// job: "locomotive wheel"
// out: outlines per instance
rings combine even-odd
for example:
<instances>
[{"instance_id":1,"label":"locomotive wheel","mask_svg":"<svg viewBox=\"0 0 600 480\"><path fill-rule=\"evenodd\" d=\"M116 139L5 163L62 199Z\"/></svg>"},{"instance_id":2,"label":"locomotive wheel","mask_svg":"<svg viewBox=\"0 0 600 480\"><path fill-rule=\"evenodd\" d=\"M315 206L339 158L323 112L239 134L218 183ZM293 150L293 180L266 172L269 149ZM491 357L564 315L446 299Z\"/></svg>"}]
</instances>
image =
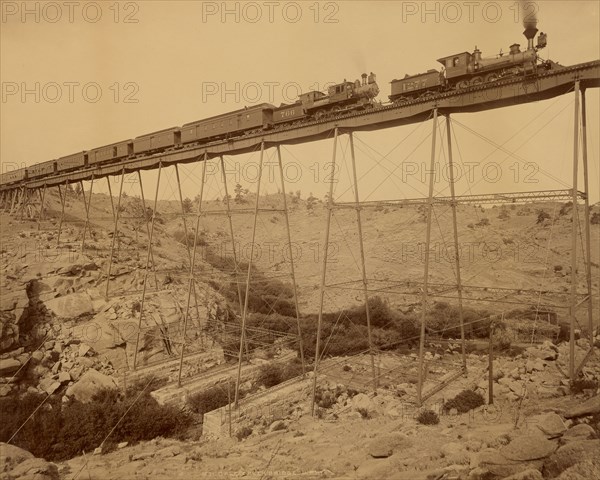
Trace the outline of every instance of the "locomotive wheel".
<instances>
[{"instance_id":1,"label":"locomotive wheel","mask_svg":"<svg viewBox=\"0 0 600 480\"><path fill-rule=\"evenodd\" d=\"M469 84L470 83L466 80L461 80L463 81L459 81L456 85L456 89L459 90L463 89L468 88Z\"/></svg>"},{"instance_id":2,"label":"locomotive wheel","mask_svg":"<svg viewBox=\"0 0 600 480\"><path fill-rule=\"evenodd\" d=\"M325 112L322 110L315 112L315 117L317 120L321 120L325 115Z\"/></svg>"},{"instance_id":3,"label":"locomotive wheel","mask_svg":"<svg viewBox=\"0 0 600 480\"><path fill-rule=\"evenodd\" d=\"M473 77L475 78L471 79L470 84L471 85L473 86L482 84L483 82L483 78L481 77Z\"/></svg>"},{"instance_id":4,"label":"locomotive wheel","mask_svg":"<svg viewBox=\"0 0 600 480\"><path fill-rule=\"evenodd\" d=\"M498 74L494 73L493 73L486 75L486 83L493 82L497 81L499 78Z\"/></svg>"}]
</instances>

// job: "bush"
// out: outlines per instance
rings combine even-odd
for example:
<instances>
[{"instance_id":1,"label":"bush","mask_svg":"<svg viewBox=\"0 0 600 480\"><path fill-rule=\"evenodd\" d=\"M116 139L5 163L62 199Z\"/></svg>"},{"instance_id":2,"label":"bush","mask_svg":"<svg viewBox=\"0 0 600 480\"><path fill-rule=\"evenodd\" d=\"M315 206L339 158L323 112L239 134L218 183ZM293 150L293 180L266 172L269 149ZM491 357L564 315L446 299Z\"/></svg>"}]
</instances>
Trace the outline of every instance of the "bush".
<instances>
[{"instance_id":1,"label":"bush","mask_svg":"<svg viewBox=\"0 0 600 480\"><path fill-rule=\"evenodd\" d=\"M417 422L424 425L434 425L439 424L439 416L432 410L427 409L422 411L421 411L417 417Z\"/></svg>"},{"instance_id":2,"label":"bush","mask_svg":"<svg viewBox=\"0 0 600 480\"><path fill-rule=\"evenodd\" d=\"M253 431L251 427L246 426L238 430L235 434L236 438L240 441L246 438L250 435L251 435Z\"/></svg>"},{"instance_id":3,"label":"bush","mask_svg":"<svg viewBox=\"0 0 600 480\"><path fill-rule=\"evenodd\" d=\"M471 390L464 390L452 399L445 402L444 407L445 410L448 411L454 408L460 413L465 413L475 408L484 404L484 399L482 395Z\"/></svg>"},{"instance_id":4,"label":"bush","mask_svg":"<svg viewBox=\"0 0 600 480\"><path fill-rule=\"evenodd\" d=\"M579 393L583 393L585 389L590 389L594 390L598 388L598 381L593 379L577 379L572 382L570 389L571 393L575 394Z\"/></svg>"},{"instance_id":5,"label":"bush","mask_svg":"<svg viewBox=\"0 0 600 480\"><path fill-rule=\"evenodd\" d=\"M180 436L191 423L191 416L173 407L159 405L150 395L148 391L131 390L136 395L124 396L117 390L102 390L88 404L75 401L67 405L61 405L61 400L59 396L49 398L29 421L25 421L47 396L37 394L33 395L29 394L19 399L12 397L0 399L0 409L3 413L3 421L0 430L0 441L6 442L23 422L23 427L15 437L12 443L31 452L37 457L41 457L51 461L62 461L78 455L83 451L92 451L105 441L104 446L110 446L123 441L134 442L153 439L158 436Z\"/></svg>"},{"instance_id":6,"label":"bush","mask_svg":"<svg viewBox=\"0 0 600 480\"><path fill-rule=\"evenodd\" d=\"M550 214L546 212L543 210L539 210L538 212L536 224L540 224L544 223L544 221L551 218Z\"/></svg>"},{"instance_id":7,"label":"bush","mask_svg":"<svg viewBox=\"0 0 600 480\"><path fill-rule=\"evenodd\" d=\"M296 358L285 364L268 363L261 366L258 373L257 384L265 386L266 388L270 388L302 374L302 369L301 362Z\"/></svg>"},{"instance_id":8,"label":"bush","mask_svg":"<svg viewBox=\"0 0 600 480\"><path fill-rule=\"evenodd\" d=\"M228 404L229 397L226 386L217 385L216 386L188 397L187 404L191 411L198 414L203 414L224 406Z\"/></svg>"}]
</instances>

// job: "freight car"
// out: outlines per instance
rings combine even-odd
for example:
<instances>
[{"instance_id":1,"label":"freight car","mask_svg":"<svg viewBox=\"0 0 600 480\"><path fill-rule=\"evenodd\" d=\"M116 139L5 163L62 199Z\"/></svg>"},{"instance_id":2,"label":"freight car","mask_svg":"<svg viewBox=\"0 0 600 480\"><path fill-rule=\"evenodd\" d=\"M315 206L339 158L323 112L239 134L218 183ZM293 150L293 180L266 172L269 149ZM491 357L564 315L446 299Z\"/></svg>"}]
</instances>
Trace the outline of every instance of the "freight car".
<instances>
[{"instance_id":1,"label":"freight car","mask_svg":"<svg viewBox=\"0 0 600 480\"><path fill-rule=\"evenodd\" d=\"M263 103L255 106L249 107L224 114L185 124L181 129L181 143L184 144L195 142L215 140L230 137L242 132L246 132L257 131L270 128L272 124L273 110L275 107L267 103Z\"/></svg>"},{"instance_id":2,"label":"freight car","mask_svg":"<svg viewBox=\"0 0 600 480\"><path fill-rule=\"evenodd\" d=\"M83 152L77 153L65 156L60 158L56 161L57 165L57 172L65 172L85 167L87 164L87 152Z\"/></svg>"},{"instance_id":3,"label":"freight car","mask_svg":"<svg viewBox=\"0 0 600 480\"><path fill-rule=\"evenodd\" d=\"M56 160L48 161L32 165L27 168L27 178L29 179L51 175L56 173L57 169Z\"/></svg>"},{"instance_id":4,"label":"freight car","mask_svg":"<svg viewBox=\"0 0 600 480\"><path fill-rule=\"evenodd\" d=\"M147 154L156 152L181 144L181 131L179 127L174 127L162 130L138 137L133 140L133 154L139 154L143 153Z\"/></svg>"},{"instance_id":5,"label":"freight car","mask_svg":"<svg viewBox=\"0 0 600 480\"><path fill-rule=\"evenodd\" d=\"M5 185L9 185L13 183L22 181L27 179L27 171L24 167L20 169L13 170L4 172L0 175L0 185L4 186Z\"/></svg>"},{"instance_id":6,"label":"freight car","mask_svg":"<svg viewBox=\"0 0 600 480\"><path fill-rule=\"evenodd\" d=\"M88 152L88 165L100 164L119 160L128 157L133 154L133 140L126 140L123 141L97 148L94 149Z\"/></svg>"}]
</instances>

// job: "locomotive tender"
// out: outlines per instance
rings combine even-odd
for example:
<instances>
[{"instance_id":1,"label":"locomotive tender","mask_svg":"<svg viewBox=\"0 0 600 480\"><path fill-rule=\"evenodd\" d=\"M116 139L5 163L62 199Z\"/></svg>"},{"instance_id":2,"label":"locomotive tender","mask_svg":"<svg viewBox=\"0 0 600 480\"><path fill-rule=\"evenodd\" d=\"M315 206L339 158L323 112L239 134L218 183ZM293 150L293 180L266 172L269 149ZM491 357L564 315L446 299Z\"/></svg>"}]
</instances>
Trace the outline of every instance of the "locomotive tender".
<instances>
[{"instance_id":1,"label":"locomotive tender","mask_svg":"<svg viewBox=\"0 0 600 480\"><path fill-rule=\"evenodd\" d=\"M294 104L282 104L278 107L264 103L159 131L108 145L77 153L17 170L1 173L0 185L4 186L30 179L106 164L111 164L130 158L218 141L259 133L274 128L292 126L311 120L316 120L344 113L372 108L376 105L375 99L379 93L375 75L364 73L361 80L353 82L346 81L329 87L326 94L319 91L311 91L301 94ZM551 69L562 67L549 60L543 61L536 53L547 45L547 35L541 32L535 47L533 41L538 31L534 21L525 25L524 34L528 42L527 50L521 52L519 43L511 45L509 53L490 58L484 58L476 47L473 53L464 52L437 59L443 66L442 70L431 69L424 73L405 77L391 82L391 101L398 104L435 95L442 92L493 82L503 78L536 75L539 68Z\"/></svg>"}]
</instances>

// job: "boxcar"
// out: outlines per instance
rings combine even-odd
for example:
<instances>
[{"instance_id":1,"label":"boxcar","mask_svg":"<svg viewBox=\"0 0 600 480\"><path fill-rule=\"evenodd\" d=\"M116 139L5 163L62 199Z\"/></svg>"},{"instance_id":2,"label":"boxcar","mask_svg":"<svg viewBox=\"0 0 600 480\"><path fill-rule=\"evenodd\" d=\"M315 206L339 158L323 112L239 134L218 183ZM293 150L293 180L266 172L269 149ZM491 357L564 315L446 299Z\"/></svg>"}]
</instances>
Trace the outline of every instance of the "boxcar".
<instances>
[{"instance_id":1,"label":"boxcar","mask_svg":"<svg viewBox=\"0 0 600 480\"><path fill-rule=\"evenodd\" d=\"M436 91L443 83L443 78L439 71L432 69L427 72L411 76L406 75L403 79L396 79L391 82L391 91L390 100L393 101L400 98L414 98L429 90Z\"/></svg>"},{"instance_id":2,"label":"boxcar","mask_svg":"<svg viewBox=\"0 0 600 480\"><path fill-rule=\"evenodd\" d=\"M133 152L136 154L148 152L181 144L181 132L179 127L171 127L173 128L166 129L149 134L138 137L133 140Z\"/></svg>"},{"instance_id":3,"label":"boxcar","mask_svg":"<svg viewBox=\"0 0 600 480\"><path fill-rule=\"evenodd\" d=\"M85 167L87 164L87 152L84 151L79 153L68 155L60 158L56 161L57 165L57 171L68 171L73 169Z\"/></svg>"},{"instance_id":4,"label":"boxcar","mask_svg":"<svg viewBox=\"0 0 600 480\"><path fill-rule=\"evenodd\" d=\"M90 165L123 158L127 157L133 153L133 140L126 140L94 149L88 152L88 164Z\"/></svg>"},{"instance_id":5,"label":"boxcar","mask_svg":"<svg viewBox=\"0 0 600 480\"><path fill-rule=\"evenodd\" d=\"M213 138L218 138L225 137L230 134L257 128L267 128L272 122L272 112L275 106L265 103L250 107L209 118L189 123L184 125L181 130L181 143L186 143Z\"/></svg>"},{"instance_id":6,"label":"boxcar","mask_svg":"<svg viewBox=\"0 0 600 480\"><path fill-rule=\"evenodd\" d=\"M6 185L23 180L27 179L27 172L25 168L20 168L22 169L13 170L5 172L0 175L0 185Z\"/></svg>"},{"instance_id":7,"label":"boxcar","mask_svg":"<svg viewBox=\"0 0 600 480\"><path fill-rule=\"evenodd\" d=\"M292 122L304 118L306 115L305 111L301 102L297 102L297 103L289 105L282 105L273 111L273 123L276 124L287 122Z\"/></svg>"},{"instance_id":8,"label":"boxcar","mask_svg":"<svg viewBox=\"0 0 600 480\"><path fill-rule=\"evenodd\" d=\"M34 178L52 174L56 172L56 160L48 161L32 165L27 167L27 172L28 178Z\"/></svg>"}]
</instances>

